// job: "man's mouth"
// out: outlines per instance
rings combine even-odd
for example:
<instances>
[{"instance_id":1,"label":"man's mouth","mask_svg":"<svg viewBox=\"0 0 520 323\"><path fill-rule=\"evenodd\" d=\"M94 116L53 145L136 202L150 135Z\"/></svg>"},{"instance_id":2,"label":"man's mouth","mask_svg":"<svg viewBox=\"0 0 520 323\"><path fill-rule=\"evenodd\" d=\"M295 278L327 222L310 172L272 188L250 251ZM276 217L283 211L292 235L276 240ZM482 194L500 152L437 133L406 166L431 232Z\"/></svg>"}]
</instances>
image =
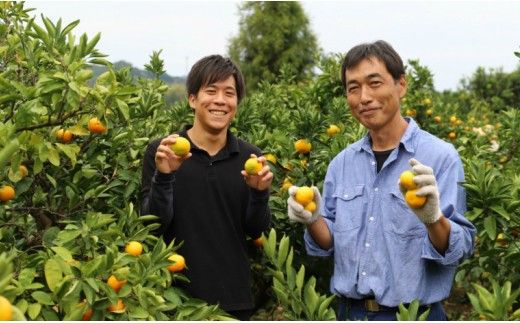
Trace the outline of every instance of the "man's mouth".
<instances>
[{"instance_id":1,"label":"man's mouth","mask_svg":"<svg viewBox=\"0 0 520 323\"><path fill-rule=\"evenodd\" d=\"M227 112L219 110L209 110L209 111L212 115L223 116L227 114Z\"/></svg>"}]
</instances>

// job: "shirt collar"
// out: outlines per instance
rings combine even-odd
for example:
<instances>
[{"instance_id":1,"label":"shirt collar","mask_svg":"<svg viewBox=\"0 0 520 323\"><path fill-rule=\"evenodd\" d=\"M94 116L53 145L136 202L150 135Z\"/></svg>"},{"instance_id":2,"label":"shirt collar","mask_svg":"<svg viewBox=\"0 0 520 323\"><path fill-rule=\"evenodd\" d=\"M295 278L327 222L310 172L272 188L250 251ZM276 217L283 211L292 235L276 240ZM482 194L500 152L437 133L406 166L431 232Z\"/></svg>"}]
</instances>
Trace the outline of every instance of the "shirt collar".
<instances>
[{"instance_id":1,"label":"shirt collar","mask_svg":"<svg viewBox=\"0 0 520 323\"><path fill-rule=\"evenodd\" d=\"M226 150L231 154L239 153L239 148L238 139L233 135L229 129L227 130L226 143L226 144L224 148ZM178 134L188 139L192 145L192 146L196 146L191 140L188 135L187 132L189 129L193 127L193 125L186 125L184 129Z\"/></svg>"},{"instance_id":2,"label":"shirt collar","mask_svg":"<svg viewBox=\"0 0 520 323\"><path fill-rule=\"evenodd\" d=\"M415 135L420 129L418 125L413 118L408 117L404 117L408 124L405 132L400 140L400 144L409 152L413 153L414 149L413 142ZM364 150L368 152L372 152L370 135L368 132L362 139L352 145L352 148L358 151Z\"/></svg>"}]
</instances>

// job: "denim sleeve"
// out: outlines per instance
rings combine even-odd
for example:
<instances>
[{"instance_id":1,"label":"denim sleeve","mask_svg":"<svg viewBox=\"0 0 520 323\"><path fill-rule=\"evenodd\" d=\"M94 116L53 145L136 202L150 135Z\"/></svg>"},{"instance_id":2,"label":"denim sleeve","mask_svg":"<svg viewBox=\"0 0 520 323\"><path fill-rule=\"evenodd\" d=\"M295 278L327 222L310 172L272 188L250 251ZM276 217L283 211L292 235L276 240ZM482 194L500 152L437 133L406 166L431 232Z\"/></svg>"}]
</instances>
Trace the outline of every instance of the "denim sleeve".
<instances>
[{"instance_id":1,"label":"denim sleeve","mask_svg":"<svg viewBox=\"0 0 520 323\"><path fill-rule=\"evenodd\" d=\"M443 265L456 265L473 253L476 230L473 224L463 216L466 210L466 197L465 190L461 185L464 180L464 173L461 161L456 152L451 154L447 167L436 174L437 183L440 195L440 205L443 215L450 221L451 227L449 239L449 245L444 255L441 255L432 244L426 235L422 251L422 257L426 259L431 259Z\"/></svg>"}]
</instances>

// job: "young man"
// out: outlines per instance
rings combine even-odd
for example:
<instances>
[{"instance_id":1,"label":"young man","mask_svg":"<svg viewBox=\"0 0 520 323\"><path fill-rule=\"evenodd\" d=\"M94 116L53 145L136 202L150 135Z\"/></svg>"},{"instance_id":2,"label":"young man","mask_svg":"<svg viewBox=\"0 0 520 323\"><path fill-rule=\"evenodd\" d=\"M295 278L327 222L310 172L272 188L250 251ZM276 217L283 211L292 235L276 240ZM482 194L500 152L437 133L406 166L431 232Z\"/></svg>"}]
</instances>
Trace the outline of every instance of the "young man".
<instances>
[{"instance_id":1,"label":"young man","mask_svg":"<svg viewBox=\"0 0 520 323\"><path fill-rule=\"evenodd\" d=\"M257 238L270 226L270 211L268 206L269 190L274 177L263 156L258 158L262 165L262 170L256 175L249 175L243 171L245 161L250 157L260 155L261 151L256 147L234 136L229 129L245 90L242 74L232 61L216 54L199 60L192 68L187 78L187 89L189 105L194 111L194 123L181 132L151 142L147 148L143 162L142 183L142 214L154 214L161 218L161 226L158 233L169 243L173 238L177 243L184 242L178 252L185 257L187 269L183 272L191 282L183 285L190 295L221 306L226 311L240 319L248 319L253 312L254 302L252 297L250 268L247 251L246 237ZM191 153L181 158L174 154L170 147L179 136L187 138L191 144Z\"/></svg>"},{"instance_id":2,"label":"young man","mask_svg":"<svg viewBox=\"0 0 520 323\"><path fill-rule=\"evenodd\" d=\"M420 312L430 309L429 320L446 320L441 301L448 297L457 265L473 252L475 228L463 215L466 210L465 192L460 183L464 181L463 167L457 152L452 145L420 129L414 119L401 117L400 102L407 90L404 65L400 57L388 43L379 41L356 46L347 53L342 66L342 80L351 114L369 130L367 135L341 152L330 163L323 186L323 201L317 188L313 187L318 208L314 213L305 210L293 199L297 187L290 187L288 203L288 215L291 220L306 224L305 240L308 254L319 256L334 256L334 272L331 281L331 291L341 297L338 319L361 320L396 320L397 305L409 303L416 299L420 301ZM400 173L411 168L416 175L414 179L419 195L427 197L426 205L412 210L404 200L399 180Z\"/></svg>"}]
</instances>

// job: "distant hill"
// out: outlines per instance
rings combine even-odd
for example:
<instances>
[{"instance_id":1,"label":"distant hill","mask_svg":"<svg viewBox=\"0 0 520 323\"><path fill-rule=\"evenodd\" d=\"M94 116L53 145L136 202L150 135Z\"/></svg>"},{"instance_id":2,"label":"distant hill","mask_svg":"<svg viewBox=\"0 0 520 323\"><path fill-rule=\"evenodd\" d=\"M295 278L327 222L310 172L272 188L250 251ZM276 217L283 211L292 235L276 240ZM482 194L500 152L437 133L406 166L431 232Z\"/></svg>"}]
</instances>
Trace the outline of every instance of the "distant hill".
<instances>
[{"instance_id":1,"label":"distant hill","mask_svg":"<svg viewBox=\"0 0 520 323\"><path fill-rule=\"evenodd\" d=\"M121 60L112 64L116 70L122 69L120 68L130 67L131 74L135 77L152 78L154 77L153 74L143 69L138 69L140 68L133 67L131 63ZM184 84L186 80L186 77L171 76L166 73L162 75L161 80L167 84ZM92 81L95 81L100 74L106 72L107 68L103 66L95 65L92 66L93 76Z\"/></svg>"}]
</instances>

